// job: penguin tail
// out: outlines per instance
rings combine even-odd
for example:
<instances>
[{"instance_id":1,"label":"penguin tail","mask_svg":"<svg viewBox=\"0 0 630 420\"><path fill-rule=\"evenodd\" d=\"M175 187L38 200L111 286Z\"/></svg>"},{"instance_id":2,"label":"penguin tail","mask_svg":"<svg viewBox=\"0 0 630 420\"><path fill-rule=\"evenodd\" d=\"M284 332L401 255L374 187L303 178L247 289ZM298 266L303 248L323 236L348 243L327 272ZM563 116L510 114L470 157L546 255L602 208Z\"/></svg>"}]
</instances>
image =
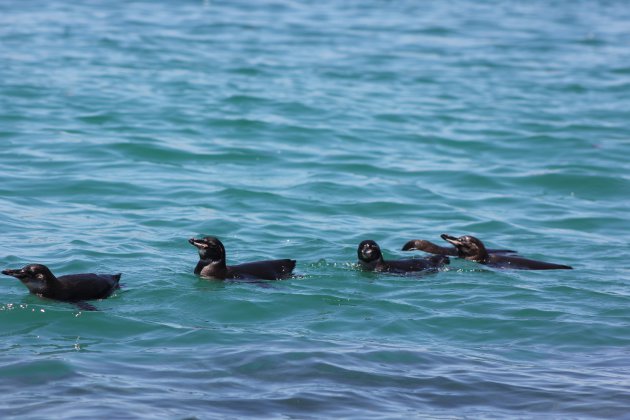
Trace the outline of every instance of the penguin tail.
<instances>
[{"instance_id":1,"label":"penguin tail","mask_svg":"<svg viewBox=\"0 0 630 420\"><path fill-rule=\"evenodd\" d=\"M117 273L112 276L115 281L116 281L116 285L115 288L121 288L122 285L119 282L122 275L122 273Z\"/></svg>"}]
</instances>

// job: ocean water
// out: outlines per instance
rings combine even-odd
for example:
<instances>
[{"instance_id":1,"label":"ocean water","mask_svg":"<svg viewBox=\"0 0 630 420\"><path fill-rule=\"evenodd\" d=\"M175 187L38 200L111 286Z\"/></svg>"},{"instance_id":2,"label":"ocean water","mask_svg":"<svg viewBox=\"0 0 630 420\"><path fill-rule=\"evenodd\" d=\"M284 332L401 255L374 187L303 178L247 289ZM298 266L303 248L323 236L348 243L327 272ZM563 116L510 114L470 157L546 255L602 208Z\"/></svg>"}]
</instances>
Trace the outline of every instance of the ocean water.
<instances>
[{"instance_id":1,"label":"ocean water","mask_svg":"<svg viewBox=\"0 0 630 420\"><path fill-rule=\"evenodd\" d=\"M0 265L2 269L43 262L56 273L121 272L124 288L108 299L94 302L95 313L32 295L16 279L0 278L0 418L497 418L627 418L630 414L630 277L628 243L630 235L630 9L625 1L484 2L368 1L4 1L0 2ZM361 239L376 239L388 259L410 257L399 249L409 239L423 238L439 242L440 233L477 235L492 247L510 247L527 257L572 265L573 271L501 271L453 258L450 267L437 273L404 277L361 272L356 266L356 248ZM223 240L231 263L286 257L298 259L295 279L260 284L204 280L191 273L198 257L188 237L214 234Z\"/></svg>"}]
</instances>

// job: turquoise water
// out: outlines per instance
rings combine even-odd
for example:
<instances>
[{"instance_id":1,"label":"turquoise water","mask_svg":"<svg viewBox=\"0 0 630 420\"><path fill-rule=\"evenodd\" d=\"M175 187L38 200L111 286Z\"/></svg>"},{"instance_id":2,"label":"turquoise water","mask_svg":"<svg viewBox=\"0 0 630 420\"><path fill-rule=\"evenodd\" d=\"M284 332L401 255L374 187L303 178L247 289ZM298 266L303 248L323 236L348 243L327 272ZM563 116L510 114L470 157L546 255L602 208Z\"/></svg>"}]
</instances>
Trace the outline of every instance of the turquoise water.
<instances>
[{"instance_id":1,"label":"turquoise water","mask_svg":"<svg viewBox=\"0 0 630 420\"><path fill-rule=\"evenodd\" d=\"M626 417L630 406L630 296L628 259L630 172L630 9L624 1L445 2L151 1L27 2L11 0L0 2L0 266L5 269L39 261L57 273L122 272L124 288L109 299L95 302L99 312L81 312L74 306L29 295L23 285L9 277L0 278L0 416L4 418L198 418L235 417L296 418ZM356 247L362 239L376 239L389 259L410 256L399 249L408 239L423 238L441 242L440 233L477 235L490 246L516 248L521 255L574 266L572 271L498 271L454 259L446 271L412 278L364 273L355 269ZM222 238L232 263L269 258L297 258L297 278L263 285L206 281L191 274L198 257L186 239L207 233Z\"/></svg>"}]
</instances>

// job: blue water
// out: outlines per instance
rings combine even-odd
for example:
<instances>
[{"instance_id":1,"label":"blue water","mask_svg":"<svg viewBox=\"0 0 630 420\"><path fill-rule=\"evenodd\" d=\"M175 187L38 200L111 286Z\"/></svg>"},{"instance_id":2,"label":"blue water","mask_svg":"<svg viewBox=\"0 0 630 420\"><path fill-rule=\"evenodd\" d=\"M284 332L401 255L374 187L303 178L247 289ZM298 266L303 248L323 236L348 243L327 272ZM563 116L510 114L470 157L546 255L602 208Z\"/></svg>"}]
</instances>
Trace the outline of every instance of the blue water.
<instances>
[{"instance_id":1,"label":"blue water","mask_svg":"<svg viewBox=\"0 0 630 420\"><path fill-rule=\"evenodd\" d=\"M630 412L630 296L628 259L630 174L630 9L624 1L480 2L287 1L5 1L0 3L0 268L16 268L31 262L46 263L55 273L122 272L124 288L89 312L32 295L17 280L2 276L0 287L0 418L332 418L471 417L622 418ZM409 239L423 238L441 242L440 233L476 235L490 246L516 249L524 256L573 266L575 270L501 271L454 259L448 269L434 274L406 277L360 272L356 267L356 247L363 238L377 240L388 258L410 257L399 249ZM213 234L224 240L230 264L268 258L296 258L298 277L264 285L209 281L191 274L198 257L188 237Z\"/></svg>"}]
</instances>

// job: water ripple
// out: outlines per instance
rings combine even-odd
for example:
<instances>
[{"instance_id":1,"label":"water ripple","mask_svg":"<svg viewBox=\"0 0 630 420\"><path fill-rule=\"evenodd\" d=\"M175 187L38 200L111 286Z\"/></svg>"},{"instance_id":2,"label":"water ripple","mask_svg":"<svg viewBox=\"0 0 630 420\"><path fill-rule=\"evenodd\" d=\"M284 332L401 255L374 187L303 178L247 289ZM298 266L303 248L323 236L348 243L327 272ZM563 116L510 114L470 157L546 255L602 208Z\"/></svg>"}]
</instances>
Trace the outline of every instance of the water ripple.
<instances>
[{"instance_id":1,"label":"water ripple","mask_svg":"<svg viewBox=\"0 0 630 420\"><path fill-rule=\"evenodd\" d=\"M1 268L41 261L59 275L74 272L122 272L124 287L110 298L93 303L100 311L83 313L76 306L28 295L19 280L5 278L0 293L2 416L130 417L383 417L625 417L627 410L628 284L628 117L630 79L627 8L622 2L534 4L379 2L135 2L122 7L99 0L83 4L8 1L0 3L0 140ZM474 234L491 246L517 249L523 256L573 265L574 271L501 271L453 258L448 269L424 275L396 276L362 272L356 264L356 248L361 239L377 239L387 259L422 256L399 250L408 239L423 238L440 242L441 233ZM187 237L217 234L225 243L229 264L282 257L298 259L297 276L284 281L256 284L200 279L191 272L198 258Z\"/></svg>"}]
</instances>

